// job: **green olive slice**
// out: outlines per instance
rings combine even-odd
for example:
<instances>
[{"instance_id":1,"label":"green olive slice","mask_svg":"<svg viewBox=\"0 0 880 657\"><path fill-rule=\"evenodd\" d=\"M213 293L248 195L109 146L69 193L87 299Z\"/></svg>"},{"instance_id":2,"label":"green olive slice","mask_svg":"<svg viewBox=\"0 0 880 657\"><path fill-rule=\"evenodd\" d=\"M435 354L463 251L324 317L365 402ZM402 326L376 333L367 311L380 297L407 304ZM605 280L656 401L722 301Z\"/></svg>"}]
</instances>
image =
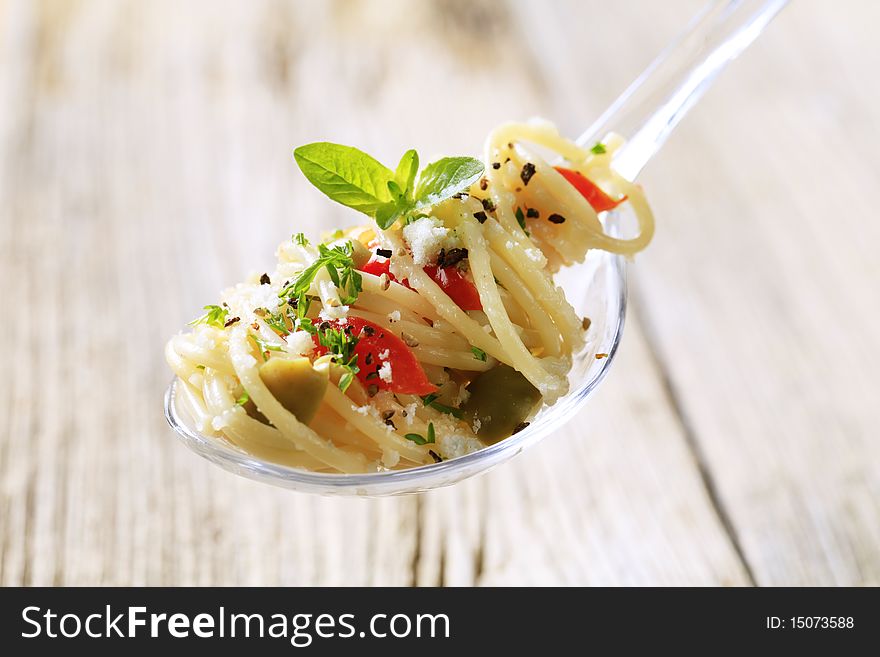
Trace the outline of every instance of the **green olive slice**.
<instances>
[{"instance_id":1,"label":"green olive slice","mask_svg":"<svg viewBox=\"0 0 880 657\"><path fill-rule=\"evenodd\" d=\"M314 417L324 397L329 379L329 367L327 363L317 363L313 366L309 359L304 357L294 359L272 358L260 366L259 371L260 378L276 399L301 422L308 424ZM268 424L267 420L250 399L243 407L251 417Z\"/></svg>"},{"instance_id":2,"label":"green olive slice","mask_svg":"<svg viewBox=\"0 0 880 657\"><path fill-rule=\"evenodd\" d=\"M477 436L484 444L491 445L513 434L515 429L529 416L541 399L541 394L520 372L505 364L500 364L480 374L472 380L467 389L470 395L463 406L465 417L471 425L477 425Z\"/></svg>"}]
</instances>

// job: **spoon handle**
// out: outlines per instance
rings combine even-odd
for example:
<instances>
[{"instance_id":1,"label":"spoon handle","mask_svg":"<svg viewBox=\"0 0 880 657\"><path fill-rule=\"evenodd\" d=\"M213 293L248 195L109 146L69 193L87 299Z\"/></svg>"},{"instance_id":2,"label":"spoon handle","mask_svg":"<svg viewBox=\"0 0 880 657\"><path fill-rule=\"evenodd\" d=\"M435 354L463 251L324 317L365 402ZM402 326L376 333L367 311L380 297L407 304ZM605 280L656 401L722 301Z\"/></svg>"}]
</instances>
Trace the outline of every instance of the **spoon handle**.
<instances>
[{"instance_id":1,"label":"spoon handle","mask_svg":"<svg viewBox=\"0 0 880 657\"><path fill-rule=\"evenodd\" d=\"M702 96L726 66L748 47L790 0L712 0L615 101L577 140L579 145L588 146L613 130L628 140L614 158L614 168L627 179L634 180L646 164L657 152L680 121Z\"/></svg>"}]
</instances>

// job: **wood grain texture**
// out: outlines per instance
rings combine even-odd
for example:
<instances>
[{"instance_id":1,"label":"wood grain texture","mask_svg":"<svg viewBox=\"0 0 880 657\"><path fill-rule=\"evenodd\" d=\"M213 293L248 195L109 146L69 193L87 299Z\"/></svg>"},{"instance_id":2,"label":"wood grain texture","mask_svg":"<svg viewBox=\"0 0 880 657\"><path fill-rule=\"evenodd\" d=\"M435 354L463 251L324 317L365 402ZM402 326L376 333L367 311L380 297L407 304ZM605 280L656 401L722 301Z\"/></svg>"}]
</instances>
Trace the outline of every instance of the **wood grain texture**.
<instances>
[{"instance_id":1,"label":"wood grain texture","mask_svg":"<svg viewBox=\"0 0 880 657\"><path fill-rule=\"evenodd\" d=\"M352 585L585 584L880 584L880 445L873 407L880 396L880 272L870 194L880 180L874 4L852 2L843 16L819 0L797 2L719 83L644 176L660 225L656 241L633 267L635 302L618 361L596 398L556 436L487 475L424 496L376 500L327 499L272 489L222 472L179 446L162 418L161 396L170 376L161 357L163 342L221 289L271 261L275 245L296 229L312 233L354 219L310 189L291 163L292 146L319 138L355 144L389 162L411 145L424 154L474 152L498 121L543 114L575 134L606 105L700 6L697 0L665 3L662 12L638 2L321 2L1 1L0 6L0 261L6 319L0 326L0 479L0 584L348 584Z\"/></svg>"}]
</instances>

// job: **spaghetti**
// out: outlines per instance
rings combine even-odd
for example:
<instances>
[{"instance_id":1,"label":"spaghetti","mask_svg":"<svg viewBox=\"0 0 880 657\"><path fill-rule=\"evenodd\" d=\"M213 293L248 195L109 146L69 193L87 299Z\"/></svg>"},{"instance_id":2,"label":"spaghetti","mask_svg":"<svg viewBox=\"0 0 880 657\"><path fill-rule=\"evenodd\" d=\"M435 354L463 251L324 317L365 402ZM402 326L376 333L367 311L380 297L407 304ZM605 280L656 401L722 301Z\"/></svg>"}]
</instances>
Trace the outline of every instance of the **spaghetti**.
<instances>
[{"instance_id":1,"label":"spaghetti","mask_svg":"<svg viewBox=\"0 0 880 657\"><path fill-rule=\"evenodd\" d=\"M166 345L166 359L179 380L180 396L201 432L225 440L256 457L289 466L325 472L350 473L406 468L453 458L501 440L522 428L543 403L550 405L566 393L573 356L584 346L586 323L577 315L551 277L560 267L583 261L590 248L631 256L645 247L653 235L653 219L640 188L616 174L610 164L621 141L613 135L591 149L580 148L544 122L502 124L487 139L483 163L469 158L446 158L423 169L416 182L418 155L408 151L394 173L356 149L318 143L297 150L297 160L305 175L330 197L374 218L368 224L335 233L318 245L299 234L279 246L275 271L224 291L220 306L208 306L191 331L174 336ZM640 227L636 238L621 240L605 234L599 215L624 202L631 204ZM540 153L551 152L560 162L551 165Z\"/></svg>"}]
</instances>

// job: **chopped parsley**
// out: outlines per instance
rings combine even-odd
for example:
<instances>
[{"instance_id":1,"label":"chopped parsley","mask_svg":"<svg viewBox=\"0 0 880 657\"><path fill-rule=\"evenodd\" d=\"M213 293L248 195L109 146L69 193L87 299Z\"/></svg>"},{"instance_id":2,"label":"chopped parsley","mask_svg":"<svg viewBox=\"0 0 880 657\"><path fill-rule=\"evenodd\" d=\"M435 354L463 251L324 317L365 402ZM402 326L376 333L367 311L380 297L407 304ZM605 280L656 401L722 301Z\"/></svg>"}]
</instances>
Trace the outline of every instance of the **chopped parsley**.
<instances>
[{"instance_id":1,"label":"chopped parsley","mask_svg":"<svg viewBox=\"0 0 880 657\"><path fill-rule=\"evenodd\" d=\"M597 154L605 154L607 151L605 145L600 142L598 142L590 149L592 153Z\"/></svg>"},{"instance_id":2,"label":"chopped parsley","mask_svg":"<svg viewBox=\"0 0 880 657\"><path fill-rule=\"evenodd\" d=\"M249 395L245 389L240 397L237 398L235 403L240 406L242 406L246 404L250 399Z\"/></svg>"},{"instance_id":3,"label":"chopped parsley","mask_svg":"<svg viewBox=\"0 0 880 657\"><path fill-rule=\"evenodd\" d=\"M318 246L319 256L315 261L300 273L296 280L288 284L279 292L278 296L283 298L292 295L297 303L298 317L304 317L308 307L306 295L316 276L322 268L326 270L333 283L340 290L340 301L344 304L350 304L354 302L362 289L362 279L360 274L356 269L352 258L353 248L351 242L329 248L322 244ZM299 309L305 303L305 310Z\"/></svg>"},{"instance_id":4,"label":"chopped parsley","mask_svg":"<svg viewBox=\"0 0 880 657\"><path fill-rule=\"evenodd\" d=\"M273 313L267 311L262 317L265 323L275 332L282 336L286 336L291 332L287 324L285 312L281 311Z\"/></svg>"},{"instance_id":5,"label":"chopped parsley","mask_svg":"<svg viewBox=\"0 0 880 657\"><path fill-rule=\"evenodd\" d=\"M356 374L360 371L357 364L358 356L354 353L354 349L358 342L357 338L352 336L344 329L337 328L325 323L315 329L319 344L327 348L333 358L334 362L346 370L339 379L338 386L342 392L346 391L353 381Z\"/></svg>"},{"instance_id":6,"label":"chopped parsley","mask_svg":"<svg viewBox=\"0 0 880 657\"><path fill-rule=\"evenodd\" d=\"M309 245L309 241L302 232L300 232L293 235L292 238L293 242L299 246L305 247Z\"/></svg>"},{"instance_id":7,"label":"chopped parsley","mask_svg":"<svg viewBox=\"0 0 880 657\"><path fill-rule=\"evenodd\" d=\"M205 324L219 328L223 328L229 311L228 308L216 305L208 305L203 308L206 312L198 318L188 324L194 326L200 324Z\"/></svg>"},{"instance_id":8,"label":"chopped parsley","mask_svg":"<svg viewBox=\"0 0 880 657\"><path fill-rule=\"evenodd\" d=\"M486 352L476 347L471 346L471 350L475 359L479 360L484 362L487 361L487 356Z\"/></svg>"},{"instance_id":9,"label":"chopped parsley","mask_svg":"<svg viewBox=\"0 0 880 657\"><path fill-rule=\"evenodd\" d=\"M338 385L339 389L344 393L352 383L355 375L352 371L346 371L340 378Z\"/></svg>"},{"instance_id":10,"label":"chopped parsley","mask_svg":"<svg viewBox=\"0 0 880 657\"><path fill-rule=\"evenodd\" d=\"M527 216L532 218L532 209L527 209L525 216L521 208L517 207L515 212L515 216L517 221L519 225L526 235L528 237L530 237L530 232L526 229L526 225L525 218Z\"/></svg>"},{"instance_id":11,"label":"chopped parsley","mask_svg":"<svg viewBox=\"0 0 880 657\"><path fill-rule=\"evenodd\" d=\"M409 433L405 434L404 438L413 442L418 445L432 444L436 442L435 430L432 422L429 422L427 430L427 437L423 437L422 435L415 433Z\"/></svg>"},{"instance_id":12,"label":"chopped parsley","mask_svg":"<svg viewBox=\"0 0 880 657\"><path fill-rule=\"evenodd\" d=\"M279 352L284 352L284 347L280 345L270 344L257 335L249 332L249 337L255 344L259 350L264 361L268 360L270 351Z\"/></svg>"}]
</instances>

